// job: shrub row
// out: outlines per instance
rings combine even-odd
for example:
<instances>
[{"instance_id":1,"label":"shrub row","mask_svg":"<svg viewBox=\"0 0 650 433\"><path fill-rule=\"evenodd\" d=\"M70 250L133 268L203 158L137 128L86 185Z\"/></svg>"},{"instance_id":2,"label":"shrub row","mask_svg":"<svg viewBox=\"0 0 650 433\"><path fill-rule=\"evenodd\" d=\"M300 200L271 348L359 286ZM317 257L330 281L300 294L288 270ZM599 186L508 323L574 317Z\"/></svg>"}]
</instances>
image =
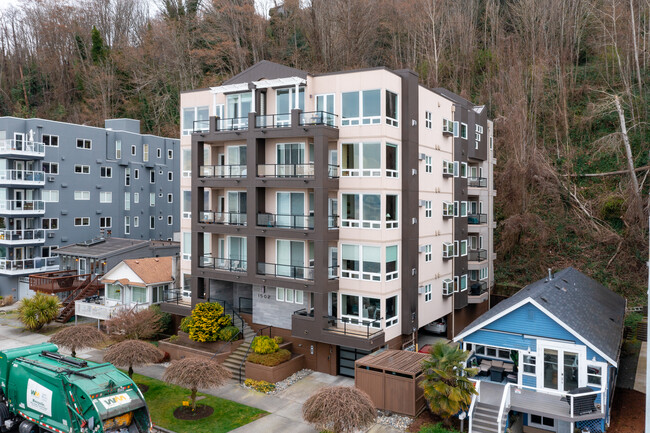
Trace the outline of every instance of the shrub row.
<instances>
[{"instance_id":1,"label":"shrub row","mask_svg":"<svg viewBox=\"0 0 650 433\"><path fill-rule=\"evenodd\" d=\"M249 355L247 359L249 362L270 367L276 366L291 359L291 352L285 349L281 349L276 352L267 354L253 353Z\"/></svg>"}]
</instances>

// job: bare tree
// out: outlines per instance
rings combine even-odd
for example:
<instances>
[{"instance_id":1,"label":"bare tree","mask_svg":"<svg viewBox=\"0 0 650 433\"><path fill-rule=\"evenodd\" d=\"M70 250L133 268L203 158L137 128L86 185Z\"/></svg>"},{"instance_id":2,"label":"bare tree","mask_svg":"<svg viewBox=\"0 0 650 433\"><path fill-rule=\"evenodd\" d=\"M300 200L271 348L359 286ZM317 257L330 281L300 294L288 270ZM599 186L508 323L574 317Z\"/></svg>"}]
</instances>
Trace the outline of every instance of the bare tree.
<instances>
[{"instance_id":1,"label":"bare tree","mask_svg":"<svg viewBox=\"0 0 650 433\"><path fill-rule=\"evenodd\" d=\"M91 326L69 326L60 330L50 338L50 342L66 348L70 350L73 357L75 357L77 349L91 348L101 343L105 340L105 336L97 329Z\"/></svg>"},{"instance_id":2,"label":"bare tree","mask_svg":"<svg viewBox=\"0 0 650 433\"><path fill-rule=\"evenodd\" d=\"M317 391L303 403L303 419L320 430L330 430L336 433L347 433L368 427L376 420L376 410L370 397L364 392L354 387L337 386L321 388Z\"/></svg>"},{"instance_id":3,"label":"bare tree","mask_svg":"<svg viewBox=\"0 0 650 433\"><path fill-rule=\"evenodd\" d=\"M162 331L163 327L160 315L152 309L149 308L137 311L124 309L115 316L106 322L107 332L119 338L132 339L148 339L153 337Z\"/></svg>"},{"instance_id":4,"label":"bare tree","mask_svg":"<svg viewBox=\"0 0 650 433\"><path fill-rule=\"evenodd\" d=\"M132 378L134 366L140 366L157 362L161 360L163 356L162 352L152 344L138 340L125 340L109 347L104 355L104 361L109 362L119 367L128 368L128 375Z\"/></svg>"},{"instance_id":5,"label":"bare tree","mask_svg":"<svg viewBox=\"0 0 650 433\"><path fill-rule=\"evenodd\" d=\"M166 370L163 376L164 381L191 389L191 397L192 411L196 410L196 395L199 388L205 389L210 388L215 388L224 385L231 376L230 372L218 363L210 359L195 357L189 357L173 361Z\"/></svg>"}]
</instances>

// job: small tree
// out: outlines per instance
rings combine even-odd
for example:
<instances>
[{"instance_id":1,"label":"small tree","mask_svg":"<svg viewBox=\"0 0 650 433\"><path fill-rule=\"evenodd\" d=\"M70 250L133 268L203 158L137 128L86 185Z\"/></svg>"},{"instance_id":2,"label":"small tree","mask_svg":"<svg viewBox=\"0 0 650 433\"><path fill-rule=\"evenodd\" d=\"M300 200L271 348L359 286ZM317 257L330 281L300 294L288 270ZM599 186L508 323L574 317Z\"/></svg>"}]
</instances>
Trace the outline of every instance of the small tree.
<instances>
[{"instance_id":1,"label":"small tree","mask_svg":"<svg viewBox=\"0 0 650 433\"><path fill-rule=\"evenodd\" d=\"M177 360L172 362L163 375L163 380L169 383L191 389L191 401L192 411L196 411L196 395L199 388L214 388L224 385L231 376L230 372L218 363L210 359L195 357L190 357Z\"/></svg>"},{"instance_id":2,"label":"small tree","mask_svg":"<svg viewBox=\"0 0 650 433\"><path fill-rule=\"evenodd\" d=\"M218 341L221 329L232 324L232 320L230 315L224 315L224 308L218 303L203 302L196 305L193 310L190 319L186 321L183 327L189 331L188 335L191 340L199 342L211 342Z\"/></svg>"},{"instance_id":3,"label":"small tree","mask_svg":"<svg viewBox=\"0 0 650 433\"><path fill-rule=\"evenodd\" d=\"M118 313L111 319L106 322L107 329L110 333L123 338L132 340L145 339L149 339L155 336L163 329L163 325L160 314L156 310L150 309L144 309L139 311L127 310L123 310Z\"/></svg>"},{"instance_id":4,"label":"small tree","mask_svg":"<svg viewBox=\"0 0 650 433\"><path fill-rule=\"evenodd\" d=\"M94 327L88 326L71 326L62 329L52 336L49 341L59 346L65 347L71 351L71 355L75 358L77 349L89 348L97 345L104 341L104 335Z\"/></svg>"},{"instance_id":5,"label":"small tree","mask_svg":"<svg viewBox=\"0 0 650 433\"><path fill-rule=\"evenodd\" d=\"M138 340L126 340L109 347L104 356L104 361L109 362L119 367L128 367L128 376L132 378L134 366L139 366L157 362L163 357L163 353L157 348L149 343Z\"/></svg>"},{"instance_id":6,"label":"small tree","mask_svg":"<svg viewBox=\"0 0 650 433\"><path fill-rule=\"evenodd\" d=\"M424 396L428 403L430 410L441 417L448 425L450 417L456 414L461 410L467 411L473 395L477 394L473 384L468 378L477 374L477 369L463 367L470 353L464 351L457 346L438 342L430 350L430 357L423 362L424 378L420 384L424 392Z\"/></svg>"},{"instance_id":7,"label":"small tree","mask_svg":"<svg viewBox=\"0 0 650 433\"><path fill-rule=\"evenodd\" d=\"M41 293L36 293L33 297L23 299L18 309L19 319L29 330L36 331L40 329L45 325L51 322L57 317L62 306L61 302L56 296L48 295Z\"/></svg>"},{"instance_id":8,"label":"small tree","mask_svg":"<svg viewBox=\"0 0 650 433\"><path fill-rule=\"evenodd\" d=\"M303 419L314 426L318 430L329 430L335 433L346 433L369 427L376 420L376 410L370 397L365 392L353 387L338 386L322 388L309 397L303 406Z\"/></svg>"}]
</instances>

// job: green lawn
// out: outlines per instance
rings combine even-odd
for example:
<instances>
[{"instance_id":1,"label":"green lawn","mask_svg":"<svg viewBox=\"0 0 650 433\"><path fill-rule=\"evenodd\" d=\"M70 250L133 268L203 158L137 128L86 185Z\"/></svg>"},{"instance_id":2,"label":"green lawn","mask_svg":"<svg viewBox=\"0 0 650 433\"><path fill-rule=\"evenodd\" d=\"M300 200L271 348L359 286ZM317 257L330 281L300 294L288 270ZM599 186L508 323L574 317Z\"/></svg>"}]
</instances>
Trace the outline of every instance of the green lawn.
<instances>
[{"instance_id":1,"label":"green lawn","mask_svg":"<svg viewBox=\"0 0 650 433\"><path fill-rule=\"evenodd\" d=\"M422 426L420 430L419 429L419 433L458 433L457 430L445 428L442 423L438 423L434 425L430 424Z\"/></svg>"},{"instance_id":2,"label":"green lawn","mask_svg":"<svg viewBox=\"0 0 650 433\"><path fill-rule=\"evenodd\" d=\"M144 384L150 387L144 395L148 405L152 420L154 424L178 433L218 433L227 432L269 414L267 412L224 399L200 393L197 395L206 397L198 402L214 407L214 413L206 418L194 421L185 421L176 419L173 415L174 410L181 405L183 400L188 400L191 391L180 387L168 384L159 380L140 375L134 373L134 379L137 384Z\"/></svg>"}]
</instances>

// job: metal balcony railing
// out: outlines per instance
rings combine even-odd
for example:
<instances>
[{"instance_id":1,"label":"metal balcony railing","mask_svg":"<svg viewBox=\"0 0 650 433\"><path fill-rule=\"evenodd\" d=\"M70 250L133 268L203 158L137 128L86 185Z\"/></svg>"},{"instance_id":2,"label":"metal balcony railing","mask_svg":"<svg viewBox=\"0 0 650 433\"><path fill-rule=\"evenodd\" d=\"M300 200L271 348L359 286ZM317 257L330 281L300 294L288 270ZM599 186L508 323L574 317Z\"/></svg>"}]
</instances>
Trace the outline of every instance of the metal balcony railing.
<instances>
[{"instance_id":1,"label":"metal balcony railing","mask_svg":"<svg viewBox=\"0 0 650 433\"><path fill-rule=\"evenodd\" d=\"M470 280L469 291L468 295L473 296L479 296L488 291L488 286L486 281L474 281Z\"/></svg>"},{"instance_id":2,"label":"metal balcony railing","mask_svg":"<svg viewBox=\"0 0 650 433\"><path fill-rule=\"evenodd\" d=\"M311 112L304 112L300 114L300 126L320 125L324 125L332 127L336 127L337 115L328 112L322 111L315 111Z\"/></svg>"},{"instance_id":3,"label":"metal balcony railing","mask_svg":"<svg viewBox=\"0 0 650 433\"><path fill-rule=\"evenodd\" d=\"M45 151L44 149L44 145L42 142L38 142L27 140L20 140L9 139L5 140L0 140L0 154L14 154L19 153L27 155L44 156Z\"/></svg>"},{"instance_id":4,"label":"metal balcony railing","mask_svg":"<svg viewBox=\"0 0 650 433\"><path fill-rule=\"evenodd\" d=\"M368 339L376 335L384 332L381 328L381 322L383 318L373 320L344 317L338 318L334 316L323 316L327 321L329 326L322 329L327 332L359 338L363 338Z\"/></svg>"},{"instance_id":5,"label":"metal balcony railing","mask_svg":"<svg viewBox=\"0 0 650 433\"><path fill-rule=\"evenodd\" d=\"M199 213L199 222L202 223L212 224L233 225L247 225L247 213L222 212L204 211Z\"/></svg>"},{"instance_id":6,"label":"metal balcony railing","mask_svg":"<svg viewBox=\"0 0 650 433\"><path fill-rule=\"evenodd\" d=\"M237 117L235 118L229 118L217 119L217 131L231 131L246 130L249 128L248 117Z\"/></svg>"},{"instance_id":7,"label":"metal balcony railing","mask_svg":"<svg viewBox=\"0 0 650 433\"><path fill-rule=\"evenodd\" d=\"M468 180L468 186L471 187L487 187L487 178L481 177L469 177Z\"/></svg>"},{"instance_id":8,"label":"metal balcony railing","mask_svg":"<svg viewBox=\"0 0 650 433\"><path fill-rule=\"evenodd\" d=\"M483 249L479 249L477 250L470 250L468 254L468 261L477 262L481 262L487 260L487 250Z\"/></svg>"},{"instance_id":9,"label":"metal balcony railing","mask_svg":"<svg viewBox=\"0 0 650 433\"><path fill-rule=\"evenodd\" d=\"M314 164L258 164L258 177L289 178L293 177L298 178L309 178L314 177L315 173Z\"/></svg>"},{"instance_id":10,"label":"metal balcony railing","mask_svg":"<svg viewBox=\"0 0 650 433\"><path fill-rule=\"evenodd\" d=\"M199 267L203 268L226 271L231 272L242 272L242 273L247 271L247 260L226 258L214 257L208 254L200 257Z\"/></svg>"},{"instance_id":11,"label":"metal balcony railing","mask_svg":"<svg viewBox=\"0 0 650 433\"><path fill-rule=\"evenodd\" d=\"M299 266L271 263L257 262L257 274L264 275L313 281L314 277L314 268L312 267Z\"/></svg>"},{"instance_id":12,"label":"metal balcony railing","mask_svg":"<svg viewBox=\"0 0 650 433\"><path fill-rule=\"evenodd\" d=\"M283 114L273 114L257 115L255 118L255 128L276 128L291 127L291 113L285 113Z\"/></svg>"},{"instance_id":13,"label":"metal balcony railing","mask_svg":"<svg viewBox=\"0 0 650 433\"><path fill-rule=\"evenodd\" d=\"M0 170L0 183L44 183L45 179L45 173L42 171L18 170Z\"/></svg>"},{"instance_id":14,"label":"metal balcony railing","mask_svg":"<svg viewBox=\"0 0 650 433\"><path fill-rule=\"evenodd\" d=\"M41 242L45 240L45 231L42 229L34 229L12 230L6 230L2 229L0 232L0 243L5 242L33 241L39 241Z\"/></svg>"},{"instance_id":15,"label":"metal balcony railing","mask_svg":"<svg viewBox=\"0 0 650 433\"><path fill-rule=\"evenodd\" d=\"M183 303L182 289L166 289L164 290L163 291L163 297L162 301L165 302L178 304Z\"/></svg>"},{"instance_id":16,"label":"metal balcony railing","mask_svg":"<svg viewBox=\"0 0 650 433\"><path fill-rule=\"evenodd\" d=\"M301 316L306 317L314 317L314 308L310 308L309 310L306 308L305 308L298 310L294 311L293 315Z\"/></svg>"},{"instance_id":17,"label":"metal balcony railing","mask_svg":"<svg viewBox=\"0 0 650 433\"><path fill-rule=\"evenodd\" d=\"M44 212L45 208L45 203L41 200L6 200L4 201L0 201L0 212L24 213L37 212Z\"/></svg>"},{"instance_id":18,"label":"metal balcony railing","mask_svg":"<svg viewBox=\"0 0 650 433\"><path fill-rule=\"evenodd\" d=\"M5 271L7 272L41 270L46 270L58 266L59 262L59 257L54 257L42 258L35 258L16 260L0 259L0 272Z\"/></svg>"},{"instance_id":19,"label":"metal balcony railing","mask_svg":"<svg viewBox=\"0 0 650 433\"><path fill-rule=\"evenodd\" d=\"M257 215L257 226L279 228L310 230L314 229L314 215L291 215L281 214L261 213Z\"/></svg>"},{"instance_id":20,"label":"metal balcony railing","mask_svg":"<svg viewBox=\"0 0 650 433\"><path fill-rule=\"evenodd\" d=\"M487 224L487 214L468 214L467 219L468 217L468 224L472 225L476 225Z\"/></svg>"},{"instance_id":21,"label":"metal balcony railing","mask_svg":"<svg viewBox=\"0 0 650 433\"><path fill-rule=\"evenodd\" d=\"M204 165L200 167L200 177L213 178L243 178L247 176L247 165Z\"/></svg>"}]
</instances>

